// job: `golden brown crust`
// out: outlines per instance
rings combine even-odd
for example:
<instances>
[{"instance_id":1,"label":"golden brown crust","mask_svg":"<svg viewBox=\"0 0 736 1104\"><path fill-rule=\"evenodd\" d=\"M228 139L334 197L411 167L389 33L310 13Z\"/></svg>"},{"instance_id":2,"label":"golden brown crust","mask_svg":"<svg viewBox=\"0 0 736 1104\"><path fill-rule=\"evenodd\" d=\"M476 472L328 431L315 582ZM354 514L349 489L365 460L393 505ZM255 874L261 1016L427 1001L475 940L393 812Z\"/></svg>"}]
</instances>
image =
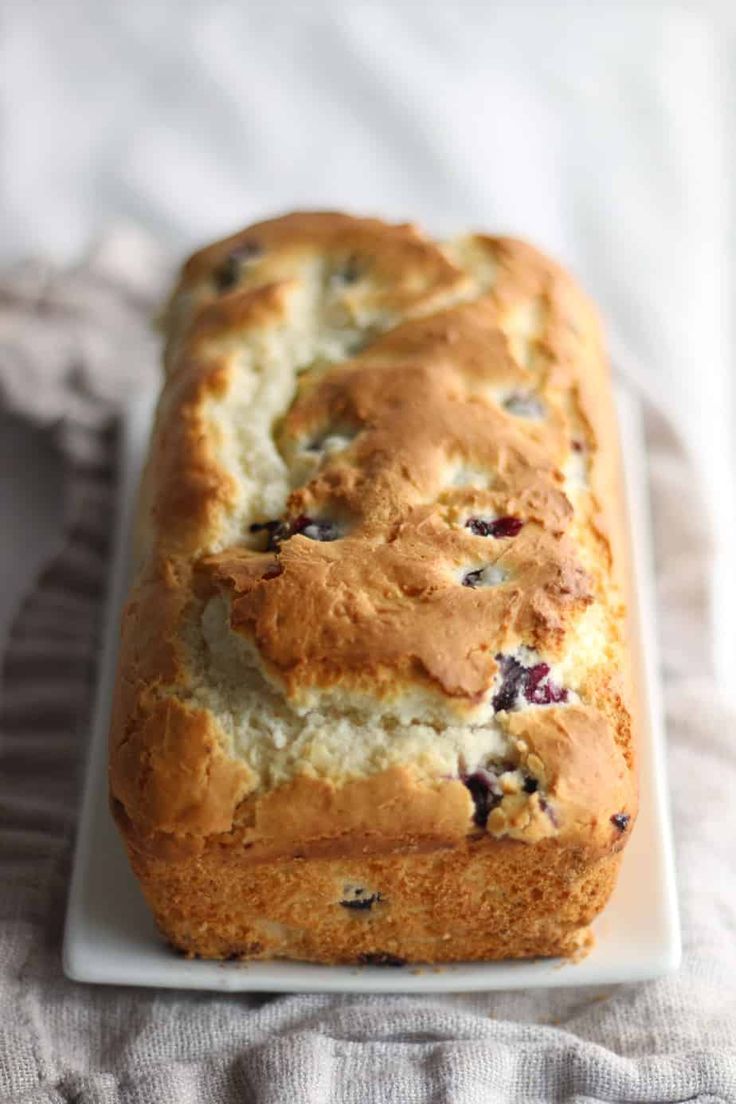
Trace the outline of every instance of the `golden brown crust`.
<instances>
[{"instance_id":1,"label":"golden brown crust","mask_svg":"<svg viewBox=\"0 0 736 1104\"><path fill-rule=\"evenodd\" d=\"M299 935L252 938L256 904L232 912L225 877L236 876L259 901L261 870L284 871L301 855L319 882L342 862L376 862L394 887L387 930L374 933L386 951L413 911L398 891L402 878L420 878L425 894L468 871L537 870L538 854L551 848L557 877L584 886L594 906L570 910L546 895L532 915L524 893L509 909L527 909L529 929L490 940L464 910L459 952L446 953L433 935L406 928L405 959L571 953L584 925L606 898L637 809L621 589L627 585L616 438L606 366L595 311L563 270L522 242L480 236L443 250L412 228L319 212L270 220L208 248L189 260L168 311L167 373L144 481L141 567L125 615L111 736L110 782L116 815L159 922L177 944L194 953L221 954L258 941L258 952L337 960L356 956L318 916L313 929L292 922L296 901L268 915ZM284 756L251 749L239 718L240 682L263 685L263 711L288 715L291 735L318 708L335 724L355 714L344 766L330 753ZM432 771L432 742L424 734L421 754L392 750L390 732L420 723L441 742L448 724L461 726L461 751L451 772ZM471 736L485 725L506 748L470 763ZM207 613L219 601L229 613L217 630L227 646L227 663L203 630ZM277 516L264 512L259 486L288 477ZM377 724L387 748L359 760L354 743L372 739ZM269 397L270 376L284 379L279 402ZM207 939L201 934L201 907L213 915ZM434 852L447 858L453 875L439 874ZM188 877L193 889L191 907L180 903ZM265 429L249 413L262 401Z\"/></svg>"},{"instance_id":2,"label":"golden brown crust","mask_svg":"<svg viewBox=\"0 0 736 1104\"><path fill-rule=\"evenodd\" d=\"M382 853L283 857L256 863L243 863L239 849L210 847L195 860L140 851L132 837L126 836L131 861L162 933L175 948L191 957L260 959L279 957L311 961L388 965L545 956L577 956L590 945L589 923L605 904L615 883L621 852L612 852L597 859L549 840L531 847L511 840L495 841L480 837L430 849L404 847Z\"/></svg>"},{"instance_id":3,"label":"golden brown crust","mask_svg":"<svg viewBox=\"0 0 736 1104\"><path fill-rule=\"evenodd\" d=\"M482 396L496 388L529 389L534 379L514 363L499 330L495 306L486 300L403 325L375 342L355 360L322 373L290 409L280 435L291 440L348 423L359 432L352 445L324 463L316 477L292 494L287 507L292 516L336 517L346 530L344 539L322 544L297 535L280 548L277 576L269 571L274 559L239 547L208 562L234 593L232 627L245 630L292 694L305 686L333 684L377 693L383 681L393 687L419 676L437 683L445 695L474 703L489 690L497 669L495 655L524 643L552 655L561 647L567 616L592 600L587 579L564 535L573 512L560 487L559 468L569 447L561 414L551 409L543 422L516 418ZM463 523L468 514L515 516L525 527L513 539L496 541L489 560L489 539L475 536ZM489 490L448 487L447 470L456 458L494 476ZM509 575L504 586L475 589L458 585L462 573L482 562L495 563Z\"/></svg>"},{"instance_id":4,"label":"golden brown crust","mask_svg":"<svg viewBox=\"0 0 736 1104\"><path fill-rule=\"evenodd\" d=\"M309 260L317 254L333 260L360 264L365 260L376 273L375 295L393 309L402 310L412 305L419 296L440 294L459 285L463 279L462 273L412 224L390 226L376 219L360 218L333 212L299 212L258 223L197 253L188 260L183 269L182 286L188 288L207 278L236 251L252 243L263 258L265 281L277 280L284 271L291 274L294 255L305 254Z\"/></svg>"}]
</instances>

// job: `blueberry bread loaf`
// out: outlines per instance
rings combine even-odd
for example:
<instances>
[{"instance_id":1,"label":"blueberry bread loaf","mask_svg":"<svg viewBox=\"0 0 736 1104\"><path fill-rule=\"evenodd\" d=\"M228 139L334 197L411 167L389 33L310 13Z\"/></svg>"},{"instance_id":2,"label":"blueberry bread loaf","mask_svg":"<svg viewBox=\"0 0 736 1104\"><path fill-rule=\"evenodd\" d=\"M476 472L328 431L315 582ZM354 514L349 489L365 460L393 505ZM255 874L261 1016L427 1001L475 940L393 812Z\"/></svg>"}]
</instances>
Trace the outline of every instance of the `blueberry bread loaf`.
<instances>
[{"instance_id":1,"label":"blueberry bread loaf","mask_svg":"<svg viewBox=\"0 0 736 1104\"><path fill-rule=\"evenodd\" d=\"M266 221L192 256L166 311L166 374L141 493L136 578L124 616L110 748L110 799L132 863L161 931L176 948L195 956L390 963L576 954L612 890L637 807L626 649L626 552L614 417L608 372L595 310L565 272L536 250L516 240L475 235L436 244L412 226L314 212Z\"/></svg>"}]
</instances>

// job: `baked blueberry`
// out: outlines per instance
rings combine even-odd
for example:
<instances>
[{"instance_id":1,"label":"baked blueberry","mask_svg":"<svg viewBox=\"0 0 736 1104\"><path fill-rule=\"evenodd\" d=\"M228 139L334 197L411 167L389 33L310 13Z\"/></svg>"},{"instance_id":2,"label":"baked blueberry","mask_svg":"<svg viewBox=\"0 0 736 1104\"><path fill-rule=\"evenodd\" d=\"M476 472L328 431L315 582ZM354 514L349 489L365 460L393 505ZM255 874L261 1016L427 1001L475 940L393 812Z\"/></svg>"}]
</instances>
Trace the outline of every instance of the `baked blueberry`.
<instances>
[{"instance_id":1,"label":"baked blueberry","mask_svg":"<svg viewBox=\"0 0 736 1104\"><path fill-rule=\"evenodd\" d=\"M280 544L297 534L301 534L310 539L320 541L333 541L339 539L341 532L336 523L326 519L316 519L303 514L291 520L272 520L260 523L254 523L249 526L249 531L255 534L261 532L267 533L266 551L278 551Z\"/></svg>"},{"instance_id":2,"label":"baked blueberry","mask_svg":"<svg viewBox=\"0 0 736 1104\"><path fill-rule=\"evenodd\" d=\"M406 965L406 960L390 953L386 952L377 952L373 953L362 953L358 955L358 963L362 965L372 965L396 967L400 967Z\"/></svg>"},{"instance_id":3,"label":"baked blueberry","mask_svg":"<svg viewBox=\"0 0 736 1104\"><path fill-rule=\"evenodd\" d=\"M332 521L326 519L312 518L306 515L300 515L290 523L290 535L300 534L312 540L327 542L337 540L341 536L338 526Z\"/></svg>"},{"instance_id":4,"label":"baked blueberry","mask_svg":"<svg viewBox=\"0 0 736 1104\"><path fill-rule=\"evenodd\" d=\"M525 667L512 656L498 654L496 657L502 678L501 685L493 698L492 704L495 711L509 711L517 708L519 696L523 697L529 704L544 705L567 702L569 694L567 688L559 686L549 679L550 669L548 664L541 662L530 667Z\"/></svg>"},{"instance_id":5,"label":"baked blueberry","mask_svg":"<svg viewBox=\"0 0 736 1104\"><path fill-rule=\"evenodd\" d=\"M264 522L257 522L253 523L248 527L251 534L265 533L267 536L266 551L277 551L282 540L286 539L288 527L287 523L279 520L271 520Z\"/></svg>"},{"instance_id":6,"label":"baked blueberry","mask_svg":"<svg viewBox=\"0 0 736 1104\"><path fill-rule=\"evenodd\" d=\"M508 573L502 568L495 564L491 564L482 568L473 570L465 574L462 578L462 585L472 588L485 587L491 587L499 585L507 579Z\"/></svg>"},{"instance_id":7,"label":"baked blueberry","mask_svg":"<svg viewBox=\"0 0 736 1104\"><path fill-rule=\"evenodd\" d=\"M257 533L263 531L269 532L270 533L276 530L283 523L278 520L271 520L264 522L253 522L249 527L249 531L252 533Z\"/></svg>"},{"instance_id":8,"label":"baked blueberry","mask_svg":"<svg viewBox=\"0 0 736 1104\"><path fill-rule=\"evenodd\" d=\"M525 669L513 656L496 655L502 679L501 684L492 701L494 712L509 711L515 708L524 677Z\"/></svg>"},{"instance_id":9,"label":"baked blueberry","mask_svg":"<svg viewBox=\"0 0 736 1104\"><path fill-rule=\"evenodd\" d=\"M462 778L463 783L470 792L475 808L473 818L474 823L481 828L485 828L491 811L499 804L503 796L496 776L487 770L479 770Z\"/></svg>"},{"instance_id":10,"label":"baked blueberry","mask_svg":"<svg viewBox=\"0 0 736 1104\"><path fill-rule=\"evenodd\" d=\"M545 798L540 796L539 803L540 808L547 816L554 827L558 829L560 825L559 820L554 808Z\"/></svg>"},{"instance_id":11,"label":"baked blueberry","mask_svg":"<svg viewBox=\"0 0 736 1104\"><path fill-rule=\"evenodd\" d=\"M476 517L470 517L465 524L475 536L492 537L498 539L516 536L524 524L521 519L511 516L504 516L499 518L487 519Z\"/></svg>"},{"instance_id":12,"label":"baked blueberry","mask_svg":"<svg viewBox=\"0 0 736 1104\"><path fill-rule=\"evenodd\" d=\"M334 284L348 286L357 283L362 274L360 265L356 256L351 256L346 259L344 263L333 272L332 279Z\"/></svg>"},{"instance_id":13,"label":"baked blueberry","mask_svg":"<svg viewBox=\"0 0 736 1104\"><path fill-rule=\"evenodd\" d=\"M262 253L261 247L254 241L247 241L234 248L216 268L213 273L213 280L218 291L224 292L232 289L239 282L243 264L254 259Z\"/></svg>"},{"instance_id":14,"label":"baked blueberry","mask_svg":"<svg viewBox=\"0 0 736 1104\"><path fill-rule=\"evenodd\" d=\"M365 895L363 890L357 889L354 897L343 899L339 902L342 907L349 910L360 911L370 911L374 905L379 903L381 899L380 893Z\"/></svg>"},{"instance_id":15,"label":"baked blueberry","mask_svg":"<svg viewBox=\"0 0 736 1104\"><path fill-rule=\"evenodd\" d=\"M264 580L269 580L277 577L282 574L284 569L282 565L278 563L271 564L261 577Z\"/></svg>"},{"instance_id":16,"label":"baked blueberry","mask_svg":"<svg viewBox=\"0 0 736 1104\"><path fill-rule=\"evenodd\" d=\"M611 823L621 832L625 831L630 821L630 815L623 813L615 813L610 818Z\"/></svg>"},{"instance_id":17,"label":"baked blueberry","mask_svg":"<svg viewBox=\"0 0 736 1104\"><path fill-rule=\"evenodd\" d=\"M552 704L566 701L568 697L568 692L566 688L557 686L548 679L550 669L547 663L539 663L530 668L526 669L524 688L524 694L527 701L531 704Z\"/></svg>"}]
</instances>

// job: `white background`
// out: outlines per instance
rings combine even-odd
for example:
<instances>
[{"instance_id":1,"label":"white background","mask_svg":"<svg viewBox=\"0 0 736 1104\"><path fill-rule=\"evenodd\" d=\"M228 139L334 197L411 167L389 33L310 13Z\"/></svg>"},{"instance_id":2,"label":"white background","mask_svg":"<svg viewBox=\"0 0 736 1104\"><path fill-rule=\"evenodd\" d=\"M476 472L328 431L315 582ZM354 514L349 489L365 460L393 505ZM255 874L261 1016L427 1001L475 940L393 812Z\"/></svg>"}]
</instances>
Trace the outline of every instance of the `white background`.
<instances>
[{"instance_id":1,"label":"white background","mask_svg":"<svg viewBox=\"0 0 736 1104\"><path fill-rule=\"evenodd\" d=\"M419 221L440 232L470 226L527 236L566 261L601 304L620 362L671 416L694 455L704 501L712 516L729 519L732 509L733 362L729 316L733 295L733 164L736 4L509 3L227 2L19 0L3 4L0 28L0 258L5 264L33 253L71 264L113 225L134 221L178 256L195 245L262 216L298 206L331 206ZM6 421L0 442L2 472L0 629L55 538L60 514L58 473L46 438Z\"/></svg>"}]
</instances>

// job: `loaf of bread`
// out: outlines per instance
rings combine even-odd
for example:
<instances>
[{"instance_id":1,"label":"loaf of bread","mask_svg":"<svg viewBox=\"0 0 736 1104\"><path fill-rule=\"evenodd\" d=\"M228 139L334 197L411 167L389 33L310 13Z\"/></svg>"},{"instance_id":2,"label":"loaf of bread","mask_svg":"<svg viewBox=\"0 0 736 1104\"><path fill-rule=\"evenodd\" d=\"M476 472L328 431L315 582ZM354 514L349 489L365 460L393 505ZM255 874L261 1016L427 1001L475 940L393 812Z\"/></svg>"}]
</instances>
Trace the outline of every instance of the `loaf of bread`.
<instances>
[{"instance_id":1,"label":"loaf of bread","mask_svg":"<svg viewBox=\"0 0 736 1104\"><path fill-rule=\"evenodd\" d=\"M578 954L589 942L589 924L611 893L637 804L626 634L627 553L612 395L596 311L564 270L522 241L476 235L437 244L412 227L330 213L307 213L262 222L191 257L166 310L166 372L140 497L136 577L124 617L110 747L110 800L131 861L161 931L174 947L189 955L384 964Z\"/></svg>"}]
</instances>

